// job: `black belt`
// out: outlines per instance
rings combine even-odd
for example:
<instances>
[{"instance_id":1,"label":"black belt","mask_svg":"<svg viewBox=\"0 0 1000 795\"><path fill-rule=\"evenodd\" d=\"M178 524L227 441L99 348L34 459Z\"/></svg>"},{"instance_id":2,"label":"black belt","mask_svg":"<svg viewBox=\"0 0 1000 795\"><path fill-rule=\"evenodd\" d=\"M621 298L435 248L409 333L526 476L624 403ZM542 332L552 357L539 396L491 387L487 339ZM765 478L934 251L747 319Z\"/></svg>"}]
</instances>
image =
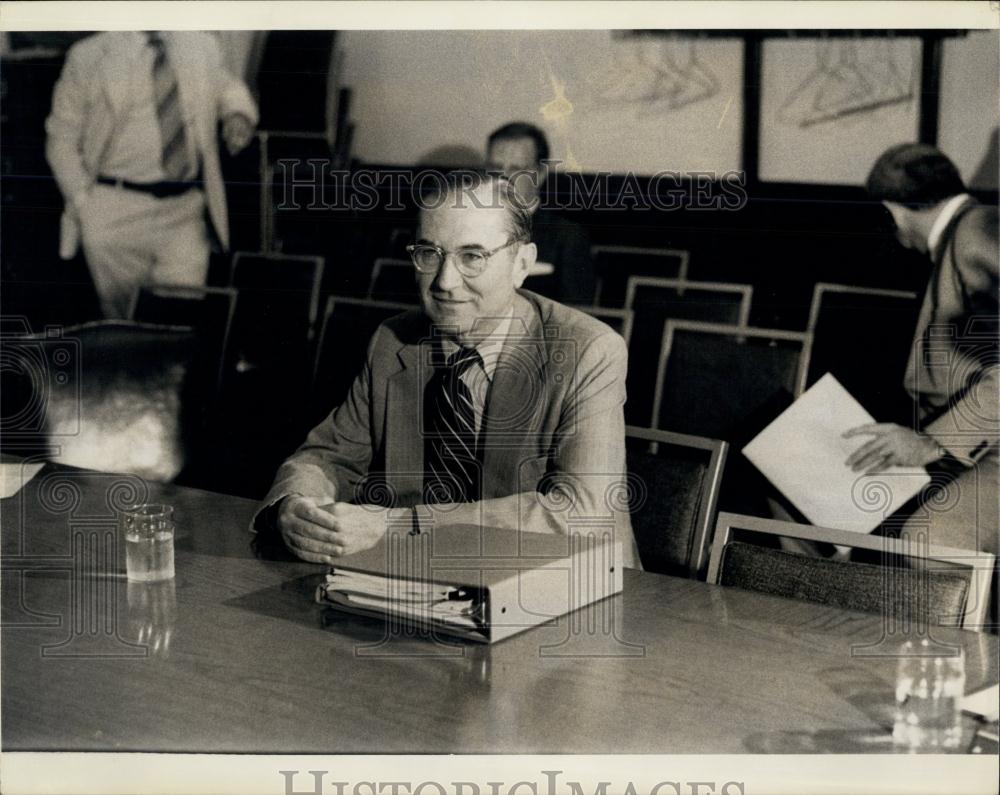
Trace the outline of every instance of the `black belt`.
<instances>
[{"instance_id":1,"label":"black belt","mask_svg":"<svg viewBox=\"0 0 1000 795\"><path fill-rule=\"evenodd\" d=\"M102 176L98 176L96 181L100 184L108 185L149 194L157 198L163 198L181 195L201 185L201 180L177 182L170 182L166 181L151 183L138 183L127 180Z\"/></svg>"}]
</instances>

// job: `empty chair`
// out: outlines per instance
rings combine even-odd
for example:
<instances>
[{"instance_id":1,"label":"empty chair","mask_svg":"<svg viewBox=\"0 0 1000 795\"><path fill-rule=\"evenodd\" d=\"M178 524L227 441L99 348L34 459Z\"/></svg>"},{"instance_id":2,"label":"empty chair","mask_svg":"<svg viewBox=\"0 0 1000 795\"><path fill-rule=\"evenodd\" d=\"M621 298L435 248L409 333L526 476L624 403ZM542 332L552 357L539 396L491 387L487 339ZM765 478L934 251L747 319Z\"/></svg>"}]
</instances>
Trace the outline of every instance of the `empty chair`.
<instances>
[{"instance_id":1,"label":"empty chair","mask_svg":"<svg viewBox=\"0 0 1000 795\"><path fill-rule=\"evenodd\" d=\"M748 285L688 281L656 277L632 276L627 281L625 308L633 311L633 334L629 350L629 361L633 364L628 371L628 402L626 406L626 421L647 424L651 413L655 387L655 370L649 363L659 361L665 323L669 319L700 321L745 326L748 319L752 296L752 287Z\"/></svg>"},{"instance_id":2,"label":"empty chair","mask_svg":"<svg viewBox=\"0 0 1000 795\"><path fill-rule=\"evenodd\" d=\"M687 577L705 577L711 532L715 524L716 508L728 445L723 441L636 427L626 426L626 448L631 520L643 567L648 571Z\"/></svg>"},{"instance_id":3,"label":"empty chair","mask_svg":"<svg viewBox=\"0 0 1000 795\"><path fill-rule=\"evenodd\" d=\"M20 381L34 393L26 404L36 416L21 416L20 426L35 425L45 431L55 462L106 472L127 472L158 482L170 482L181 472L189 453L186 443L197 429L190 427L192 401L184 397L198 343L191 328L140 323L129 320L105 320L42 333L4 343L7 362L35 356L43 367L22 369ZM17 385L5 380L5 388Z\"/></svg>"},{"instance_id":4,"label":"empty chair","mask_svg":"<svg viewBox=\"0 0 1000 795\"><path fill-rule=\"evenodd\" d=\"M728 513L719 513L708 571L708 582L866 612L881 613L907 625L926 626L932 624L961 626L980 632L987 615L989 590L995 559L992 554L937 546L924 546L905 540ZM777 537L819 542L880 554L882 565L793 554L757 542ZM736 538L747 533L750 539Z\"/></svg>"},{"instance_id":5,"label":"empty chair","mask_svg":"<svg viewBox=\"0 0 1000 795\"><path fill-rule=\"evenodd\" d=\"M652 317L658 315L664 319L691 320L745 326L748 320L753 291L751 285L710 282L698 282L681 279L641 276L630 276L627 281L624 307L634 312L638 318L640 314Z\"/></svg>"},{"instance_id":6,"label":"empty chair","mask_svg":"<svg viewBox=\"0 0 1000 795\"><path fill-rule=\"evenodd\" d=\"M286 371L292 366L309 360L309 347L312 341L318 312L319 292L325 263L322 257L260 253L236 252L232 260L230 284L241 292L234 323L233 340L239 357L238 368L242 371L264 368Z\"/></svg>"},{"instance_id":7,"label":"empty chair","mask_svg":"<svg viewBox=\"0 0 1000 795\"><path fill-rule=\"evenodd\" d=\"M818 282L814 289L807 331L812 333L811 345L807 346L803 388L808 388L827 372L832 373L879 421L912 422L912 402L903 388L903 380L920 306L915 293L903 291L852 287Z\"/></svg>"},{"instance_id":8,"label":"empty chair","mask_svg":"<svg viewBox=\"0 0 1000 795\"><path fill-rule=\"evenodd\" d=\"M749 440L791 402L800 377L803 349L810 335L796 332L754 328L739 328L716 324L669 320L664 328L660 360L658 364L651 425L662 429L725 440L733 444Z\"/></svg>"},{"instance_id":9,"label":"empty chair","mask_svg":"<svg viewBox=\"0 0 1000 795\"><path fill-rule=\"evenodd\" d=\"M306 418L303 408L311 377L314 331L324 262L322 257L237 252L232 259L231 283L239 292L231 339L235 364L228 373L223 396L224 411L213 430L220 452L212 486L216 490L256 497L265 489L279 463L300 443Z\"/></svg>"},{"instance_id":10,"label":"empty chair","mask_svg":"<svg viewBox=\"0 0 1000 795\"><path fill-rule=\"evenodd\" d=\"M386 253L388 257L409 262L406 250L406 246L413 242L415 237L414 227L406 226L398 226L392 228L388 236Z\"/></svg>"},{"instance_id":11,"label":"empty chair","mask_svg":"<svg viewBox=\"0 0 1000 795\"><path fill-rule=\"evenodd\" d=\"M611 327L622 336L628 345L632 339L633 319L633 313L626 309L616 309L592 306L575 306L575 308L597 318Z\"/></svg>"},{"instance_id":12,"label":"empty chair","mask_svg":"<svg viewBox=\"0 0 1000 795\"><path fill-rule=\"evenodd\" d=\"M632 276L650 276L668 278L687 279L689 252L678 249L604 245L591 246L592 258L597 275L597 284L594 303L601 306L620 307L624 305L628 278Z\"/></svg>"},{"instance_id":13,"label":"empty chair","mask_svg":"<svg viewBox=\"0 0 1000 795\"><path fill-rule=\"evenodd\" d=\"M311 411L310 415L313 422L318 421L344 400L354 379L362 370L369 341L377 328L382 322L414 307L407 304L330 296L327 301L321 326L313 370Z\"/></svg>"},{"instance_id":14,"label":"empty chair","mask_svg":"<svg viewBox=\"0 0 1000 795\"><path fill-rule=\"evenodd\" d=\"M378 258L374 262L367 294L368 299L418 304L419 300L419 291L416 283L415 272L412 262L408 259Z\"/></svg>"},{"instance_id":15,"label":"empty chair","mask_svg":"<svg viewBox=\"0 0 1000 795\"><path fill-rule=\"evenodd\" d=\"M205 404L213 404L221 392L227 367L230 363L229 343L237 299L237 291L232 288L198 287L178 285L148 285L137 290L131 306L130 319L141 322L192 329L198 342L196 368L198 378L203 379L201 395Z\"/></svg>"}]
</instances>

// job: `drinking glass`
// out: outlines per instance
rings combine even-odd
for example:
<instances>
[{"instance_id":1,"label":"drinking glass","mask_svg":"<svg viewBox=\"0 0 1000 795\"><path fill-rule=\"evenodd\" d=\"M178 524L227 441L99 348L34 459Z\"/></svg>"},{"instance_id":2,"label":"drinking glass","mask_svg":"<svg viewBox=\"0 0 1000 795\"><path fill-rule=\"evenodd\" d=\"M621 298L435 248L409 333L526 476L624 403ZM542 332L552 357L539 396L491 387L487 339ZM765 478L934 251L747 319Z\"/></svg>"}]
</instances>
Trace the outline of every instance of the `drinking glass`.
<instances>
[{"instance_id":1,"label":"drinking glass","mask_svg":"<svg viewBox=\"0 0 1000 795\"><path fill-rule=\"evenodd\" d=\"M120 524L125 541L127 580L137 582L150 582L172 579L174 575L174 530L173 507L161 504L144 504L131 507L120 513Z\"/></svg>"},{"instance_id":2,"label":"drinking glass","mask_svg":"<svg viewBox=\"0 0 1000 795\"><path fill-rule=\"evenodd\" d=\"M944 752L959 748L962 736L961 707L965 684L965 667L964 648L954 647L950 655L936 643L933 647L927 638L919 641L908 640L900 646L896 680L896 704L893 740L899 750L906 751Z\"/></svg>"}]
</instances>

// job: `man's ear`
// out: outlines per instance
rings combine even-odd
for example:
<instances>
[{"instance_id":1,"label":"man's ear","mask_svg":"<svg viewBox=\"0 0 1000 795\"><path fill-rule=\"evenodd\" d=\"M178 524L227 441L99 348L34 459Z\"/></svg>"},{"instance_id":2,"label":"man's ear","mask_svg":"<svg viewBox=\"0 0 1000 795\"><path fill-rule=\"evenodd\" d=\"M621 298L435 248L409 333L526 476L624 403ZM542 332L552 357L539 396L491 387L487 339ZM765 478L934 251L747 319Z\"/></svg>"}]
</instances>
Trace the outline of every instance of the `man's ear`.
<instances>
[{"instance_id":1,"label":"man's ear","mask_svg":"<svg viewBox=\"0 0 1000 795\"><path fill-rule=\"evenodd\" d=\"M515 288L521 287L524 281L537 260L537 246L533 243L524 243L519 246L514 265L513 279Z\"/></svg>"},{"instance_id":2,"label":"man's ear","mask_svg":"<svg viewBox=\"0 0 1000 795\"><path fill-rule=\"evenodd\" d=\"M544 186L549 177L550 172L549 161L547 160L542 160L538 166L538 186L540 191L543 185Z\"/></svg>"}]
</instances>

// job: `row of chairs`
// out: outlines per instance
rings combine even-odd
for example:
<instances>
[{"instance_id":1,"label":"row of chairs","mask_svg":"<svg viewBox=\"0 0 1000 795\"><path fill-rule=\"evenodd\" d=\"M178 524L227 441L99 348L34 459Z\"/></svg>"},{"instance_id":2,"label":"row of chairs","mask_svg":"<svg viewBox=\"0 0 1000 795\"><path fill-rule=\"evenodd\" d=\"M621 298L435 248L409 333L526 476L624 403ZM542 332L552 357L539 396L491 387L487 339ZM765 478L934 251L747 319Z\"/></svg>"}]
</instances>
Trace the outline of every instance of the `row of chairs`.
<instances>
[{"instance_id":1,"label":"row of chairs","mask_svg":"<svg viewBox=\"0 0 1000 795\"><path fill-rule=\"evenodd\" d=\"M759 427L826 372L833 372L876 416L897 417L902 409L902 364L886 368L886 362L903 363L917 311L916 295L899 291L869 290L829 284L817 284L806 332L748 327L752 289L749 285L694 282L681 279L633 276L626 282L623 308L580 307L620 331L630 348L627 419L630 423L732 441ZM331 368L331 357L347 352L339 340L367 338L380 321L417 303L331 296L320 306L323 258L238 253L233 257L229 288L190 289L162 286L140 291L131 317L141 321L208 326L218 362L215 381L219 394L227 370L244 373L277 361L287 368L293 363L310 376L303 385L313 390L324 386ZM205 307L183 309L176 304L199 296L207 298ZM404 275L412 285L412 268L407 262ZM342 391L318 399L341 399ZM191 312L212 316L198 320Z\"/></svg>"},{"instance_id":2,"label":"row of chairs","mask_svg":"<svg viewBox=\"0 0 1000 795\"><path fill-rule=\"evenodd\" d=\"M996 558L990 554L924 544L918 539L899 539L726 512L717 512L729 447L725 441L630 426L626 428L627 468L632 524L645 570L703 580L716 584L891 616L897 621L949 624L981 631L988 617L989 591ZM832 557L783 550L780 538L815 545L833 545L841 551ZM862 559L843 559L849 550Z\"/></svg>"}]
</instances>

